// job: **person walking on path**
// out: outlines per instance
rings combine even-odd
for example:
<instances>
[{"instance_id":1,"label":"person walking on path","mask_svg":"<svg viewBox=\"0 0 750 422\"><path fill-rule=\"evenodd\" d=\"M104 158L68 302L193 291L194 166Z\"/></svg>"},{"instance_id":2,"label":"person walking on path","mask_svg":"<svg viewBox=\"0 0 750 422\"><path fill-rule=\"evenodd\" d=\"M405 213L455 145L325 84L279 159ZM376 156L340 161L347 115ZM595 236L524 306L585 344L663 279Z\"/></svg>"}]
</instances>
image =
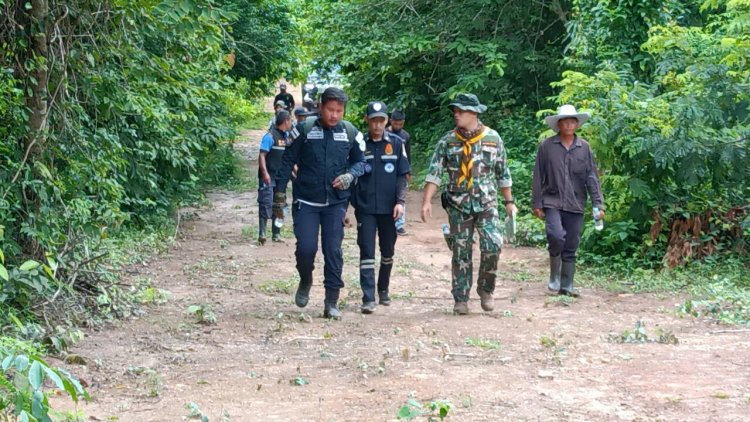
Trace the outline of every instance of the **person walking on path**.
<instances>
[{"instance_id":1,"label":"person walking on path","mask_svg":"<svg viewBox=\"0 0 750 422\"><path fill-rule=\"evenodd\" d=\"M357 243L360 249L360 283L363 293L361 312L370 315L376 308L375 295L376 287L380 304L386 306L391 304L389 293L390 278L397 235L394 222L403 216L406 193L406 178L410 171L409 163L406 157L404 140L396 135L386 132L385 128L388 117L386 105L378 100L368 103L366 114L368 125L368 133L365 138L365 174L359 177L353 193L351 202L354 208L357 222ZM375 244L376 234L378 238L381 259L376 286L375 273Z\"/></svg>"},{"instance_id":2,"label":"person walking on path","mask_svg":"<svg viewBox=\"0 0 750 422\"><path fill-rule=\"evenodd\" d=\"M577 129L590 117L588 113L578 113L573 105L563 105L558 110L556 115L546 117L545 121L557 134L542 141L538 148L532 179L532 204L533 214L540 219L544 219L550 259L550 276L548 284L549 291L563 295L579 296L580 292L574 288L576 253L580 240L587 195L591 198L594 207L599 209L597 219L603 219L605 206L594 157L590 146L587 141L576 134Z\"/></svg>"},{"instance_id":3,"label":"person walking on path","mask_svg":"<svg viewBox=\"0 0 750 422\"><path fill-rule=\"evenodd\" d=\"M351 193L350 187L356 178L364 174L364 156L365 144L362 134L347 121L342 120L348 98L345 92L338 88L332 87L325 90L321 97L320 117L312 118L300 124L291 132L292 142L285 152L281 166L276 176L276 191L274 195L274 212L281 212L286 204L286 189L295 165L297 166L292 210L295 236L297 241L295 254L300 281L295 297L296 306L303 307L307 305L313 280L314 262L318 247L318 239L320 234L324 260L324 277L323 284L325 288L324 318L341 319L341 314L338 308L339 291L344 285L342 280L343 254L341 247L345 214Z\"/></svg>"},{"instance_id":4,"label":"person walking on path","mask_svg":"<svg viewBox=\"0 0 750 422\"><path fill-rule=\"evenodd\" d=\"M272 212L273 200L273 194L275 183L275 175L280 167L282 158L289 140L286 134L292 127L291 117L288 111L283 110L275 115L274 126L262 137L260 147L258 172L259 184L258 192L259 216L258 243L263 246L266 242L266 227L269 219L272 220L272 241L277 242L281 241L280 228L275 225L276 219Z\"/></svg>"},{"instance_id":5,"label":"person walking on path","mask_svg":"<svg viewBox=\"0 0 750 422\"><path fill-rule=\"evenodd\" d=\"M506 161L506 152L501 138L496 131L486 126L479 120L478 115L487 109L474 94L459 94L449 106L453 113L455 129L445 134L437 143L430 163L425 185L421 215L424 222L432 215L431 199L441 185L443 173L447 170L448 181L441 196L442 203L448 214L449 226L444 229L445 238L452 251L452 294L455 300L454 313L461 315L469 313L468 303L472 280L472 253L475 229L479 233L480 265L477 283L477 289L483 311L492 311L494 307L493 296L497 273L498 260L502 245L502 235L500 230L497 205L497 187L501 190L508 215L517 212L511 190L512 180Z\"/></svg>"},{"instance_id":6,"label":"person walking on path","mask_svg":"<svg viewBox=\"0 0 750 422\"><path fill-rule=\"evenodd\" d=\"M404 129L404 125L406 116L404 112L400 110L394 110L391 114L390 124L387 128L388 132L392 133L404 140L406 157L410 164L411 161L410 149L411 141L411 135ZM396 220L395 225L397 230L397 234L402 236L407 234L405 227L405 214L406 208L404 203L404 211L403 216ZM411 181L411 174L406 175L407 189L408 191L408 185Z\"/></svg>"},{"instance_id":7,"label":"person walking on path","mask_svg":"<svg viewBox=\"0 0 750 422\"><path fill-rule=\"evenodd\" d=\"M279 86L280 93L275 96L274 101L274 105L281 101L285 104L284 109L291 112L295 106L295 102L294 98L292 94L286 91L287 87L286 83L281 83Z\"/></svg>"}]
</instances>

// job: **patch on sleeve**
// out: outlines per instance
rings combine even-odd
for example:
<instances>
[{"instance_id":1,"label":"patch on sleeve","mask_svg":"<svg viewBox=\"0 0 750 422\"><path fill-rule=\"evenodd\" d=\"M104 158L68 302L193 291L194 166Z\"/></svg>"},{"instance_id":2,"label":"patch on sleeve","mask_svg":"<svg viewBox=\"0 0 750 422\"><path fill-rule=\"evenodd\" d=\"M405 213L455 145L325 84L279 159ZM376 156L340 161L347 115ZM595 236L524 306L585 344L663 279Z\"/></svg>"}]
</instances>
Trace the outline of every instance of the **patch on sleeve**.
<instances>
[{"instance_id":1,"label":"patch on sleeve","mask_svg":"<svg viewBox=\"0 0 750 422\"><path fill-rule=\"evenodd\" d=\"M296 127L294 127L289 134L289 137L290 141L294 141L300 134Z\"/></svg>"}]
</instances>

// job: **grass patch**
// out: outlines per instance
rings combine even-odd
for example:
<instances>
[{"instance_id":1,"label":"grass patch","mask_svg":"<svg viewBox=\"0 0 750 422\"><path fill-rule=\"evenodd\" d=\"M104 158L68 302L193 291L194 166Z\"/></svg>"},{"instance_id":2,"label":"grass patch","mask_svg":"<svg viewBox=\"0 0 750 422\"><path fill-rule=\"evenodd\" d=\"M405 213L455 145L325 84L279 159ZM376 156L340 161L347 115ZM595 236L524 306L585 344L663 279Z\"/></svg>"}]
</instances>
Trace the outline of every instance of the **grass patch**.
<instances>
[{"instance_id":1,"label":"grass patch","mask_svg":"<svg viewBox=\"0 0 750 422\"><path fill-rule=\"evenodd\" d=\"M631 268L620 262L606 268L602 267L592 268L580 267L579 279L584 286L603 288L609 291L617 292L673 294L678 291L686 291L691 297L677 307L678 312L726 324L750 325L750 279L747 275L750 271L750 263L747 258L732 257L694 262L680 268L659 270L655 269Z\"/></svg>"},{"instance_id":2,"label":"grass patch","mask_svg":"<svg viewBox=\"0 0 750 422\"><path fill-rule=\"evenodd\" d=\"M294 292L299 283L299 279L297 275L293 275L285 279L278 279L266 281L258 285L257 289L264 293L269 294L279 293L280 294L290 294Z\"/></svg>"},{"instance_id":3,"label":"grass patch","mask_svg":"<svg viewBox=\"0 0 750 422\"><path fill-rule=\"evenodd\" d=\"M500 341L495 340L483 339L475 337L470 337L465 340L466 345L479 348L483 350L492 349L500 349L501 345Z\"/></svg>"},{"instance_id":4,"label":"grass patch","mask_svg":"<svg viewBox=\"0 0 750 422\"><path fill-rule=\"evenodd\" d=\"M219 147L214 153L207 157L201 166L200 177L201 187L204 189L223 189L235 192L241 192L257 190L258 186L258 179L256 174L251 174L247 166L247 158L233 148L232 143L228 143Z\"/></svg>"},{"instance_id":5,"label":"grass patch","mask_svg":"<svg viewBox=\"0 0 750 422\"><path fill-rule=\"evenodd\" d=\"M672 344L677 344L680 342L675 335L670 330L666 330L659 327L655 328L653 335L651 335L647 332L645 324L640 320L636 321L636 322L633 330L625 329L619 334L610 334L608 340L613 343L649 343Z\"/></svg>"}]
</instances>

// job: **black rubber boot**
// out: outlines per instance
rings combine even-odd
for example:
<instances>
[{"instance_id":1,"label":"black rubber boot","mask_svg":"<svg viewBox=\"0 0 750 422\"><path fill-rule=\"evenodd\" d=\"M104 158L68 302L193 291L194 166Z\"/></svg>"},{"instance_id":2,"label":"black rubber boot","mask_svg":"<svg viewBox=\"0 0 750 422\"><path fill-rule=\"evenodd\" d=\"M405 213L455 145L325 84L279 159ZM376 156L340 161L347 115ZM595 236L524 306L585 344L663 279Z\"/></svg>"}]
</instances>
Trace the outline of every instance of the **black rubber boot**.
<instances>
[{"instance_id":1,"label":"black rubber boot","mask_svg":"<svg viewBox=\"0 0 750 422\"><path fill-rule=\"evenodd\" d=\"M561 256L554 257L550 256L550 276L548 284L548 288L550 292L557 293L561 290L561 269L562 263Z\"/></svg>"},{"instance_id":2,"label":"black rubber boot","mask_svg":"<svg viewBox=\"0 0 750 422\"><path fill-rule=\"evenodd\" d=\"M323 317L336 320L340 320L342 316L338 308L339 289L334 289L326 288L325 291L324 312Z\"/></svg>"},{"instance_id":3,"label":"black rubber boot","mask_svg":"<svg viewBox=\"0 0 750 422\"><path fill-rule=\"evenodd\" d=\"M562 262L561 267L560 287L559 294L562 295L566 295L574 297L580 297L580 292L573 287L574 282L575 266L575 262Z\"/></svg>"},{"instance_id":4,"label":"black rubber boot","mask_svg":"<svg viewBox=\"0 0 750 422\"><path fill-rule=\"evenodd\" d=\"M309 299L309 295L312 284L312 273L302 276L297 290L295 296L295 303L298 307L303 308L308 304Z\"/></svg>"},{"instance_id":5,"label":"black rubber boot","mask_svg":"<svg viewBox=\"0 0 750 422\"><path fill-rule=\"evenodd\" d=\"M390 306L392 302L392 301L389 295L389 291L387 290L383 290L378 292L379 299L379 303L384 306Z\"/></svg>"},{"instance_id":6,"label":"black rubber boot","mask_svg":"<svg viewBox=\"0 0 750 422\"><path fill-rule=\"evenodd\" d=\"M258 243L263 246L266 242L266 228L268 219L261 217L259 217L259 224L258 239Z\"/></svg>"}]
</instances>

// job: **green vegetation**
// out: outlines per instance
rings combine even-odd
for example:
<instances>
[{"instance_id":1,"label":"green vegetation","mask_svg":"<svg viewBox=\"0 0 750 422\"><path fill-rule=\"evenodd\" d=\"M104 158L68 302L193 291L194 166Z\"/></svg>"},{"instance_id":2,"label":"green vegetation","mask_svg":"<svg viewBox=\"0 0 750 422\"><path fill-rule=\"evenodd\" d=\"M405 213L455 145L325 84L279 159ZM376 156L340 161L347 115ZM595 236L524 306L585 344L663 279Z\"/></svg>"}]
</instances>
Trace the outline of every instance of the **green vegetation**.
<instances>
[{"instance_id":1,"label":"green vegetation","mask_svg":"<svg viewBox=\"0 0 750 422\"><path fill-rule=\"evenodd\" d=\"M427 403L421 403L412 396L410 395L405 405L400 408L396 416L398 420L412 420L422 416L426 416L428 421L432 421L443 420L447 417L449 412L454 408L450 401L446 400L434 400Z\"/></svg>"},{"instance_id":2,"label":"green vegetation","mask_svg":"<svg viewBox=\"0 0 750 422\"><path fill-rule=\"evenodd\" d=\"M72 377L47 366L38 356L62 351L83 336L79 328L130 315L139 306L163 303L169 295L145 280L125 284L117 272L130 262L146 263L152 254L164 251L173 243L179 206L202 201L202 189L211 185L239 189L252 186L254 177L246 174L232 145L239 128L264 126L268 118L259 100L283 72L294 78L294 39L297 23L290 17L292 1L195 0L75 1L34 0L27 2L0 1L0 153L0 344L26 339L25 352L3 351L3 380L11 380L0 388L0 415L17 417L21 420L49 420L47 400L39 385L42 373L75 399L84 394ZM211 313L205 311L199 319L209 323Z\"/></svg>"},{"instance_id":3,"label":"green vegetation","mask_svg":"<svg viewBox=\"0 0 750 422\"><path fill-rule=\"evenodd\" d=\"M562 103L571 103L593 114L581 131L596 153L607 204L606 228L600 233L587 226L581 239L581 268L613 288L638 291L690 287L700 314L719 316L718 320L747 323L747 276L736 275L750 272L750 119L750 70L746 57L750 56L750 4L746 1L709 0L625 1L576 0L567 3L551 0L529 3L508 1L470 2L388 0L378 8L363 0L337 2L314 1L309 18L313 28L326 28L307 35L319 69L340 69L349 84L354 114L361 114L362 105L375 97L407 110L407 128L413 135L412 155L417 181L424 176L425 164L437 139L453 125L445 107L458 91L475 91L489 108L481 120L499 131L505 140L520 214L517 226L517 242L522 245L542 245L546 242L542 224L529 215L530 180L537 143L551 133L540 120ZM690 279L695 268L720 276L701 278L689 286L678 279ZM340 24L332 28L320 24L335 18ZM362 32L360 22L369 22L368 30ZM729 274L724 274L726 261L730 261Z\"/></svg>"}]
</instances>

